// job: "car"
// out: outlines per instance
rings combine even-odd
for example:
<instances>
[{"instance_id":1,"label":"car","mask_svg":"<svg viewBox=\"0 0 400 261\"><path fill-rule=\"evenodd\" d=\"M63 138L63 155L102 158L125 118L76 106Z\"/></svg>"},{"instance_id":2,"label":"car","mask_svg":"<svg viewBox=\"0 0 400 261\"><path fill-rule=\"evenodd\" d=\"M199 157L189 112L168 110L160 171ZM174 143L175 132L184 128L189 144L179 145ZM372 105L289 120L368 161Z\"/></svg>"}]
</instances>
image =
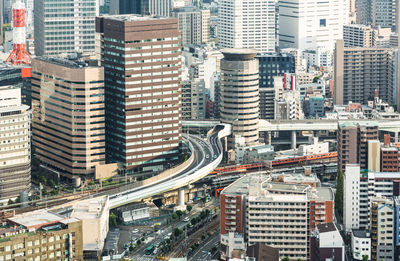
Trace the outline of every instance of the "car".
<instances>
[{"instance_id":1,"label":"car","mask_svg":"<svg viewBox=\"0 0 400 261\"><path fill-rule=\"evenodd\" d=\"M206 158L207 159L209 159L209 155L207 153Z\"/></svg>"},{"instance_id":2,"label":"car","mask_svg":"<svg viewBox=\"0 0 400 261\"><path fill-rule=\"evenodd\" d=\"M133 228L132 233L139 233L139 229L134 229Z\"/></svg>"},{"instance_id":3,"label":"car","mask_svg":"<svg viewBox=\"0 0 400 261\"><path fill-rule=\"evenodd\" d=\"M189 217L185 217L183 220L184 222L188 222L189 221Z\"/></svg>"},{"instance_id":4,"label":"car","mask_svg":"<svg viewBox=\"0 0 400 261\"><path fill-rule=\"evenodd\" d=\"M217 157L217 155L214 155L214 159L218 158Z\"/></svg>"}]
</instances>

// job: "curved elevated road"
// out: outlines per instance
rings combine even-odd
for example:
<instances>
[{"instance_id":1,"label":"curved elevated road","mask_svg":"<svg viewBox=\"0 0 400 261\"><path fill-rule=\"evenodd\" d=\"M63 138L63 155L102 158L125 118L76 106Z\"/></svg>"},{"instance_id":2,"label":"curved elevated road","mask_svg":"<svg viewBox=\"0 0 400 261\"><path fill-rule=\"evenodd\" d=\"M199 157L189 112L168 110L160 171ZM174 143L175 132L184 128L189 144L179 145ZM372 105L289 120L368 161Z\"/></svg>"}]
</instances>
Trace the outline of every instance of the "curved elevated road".
<instances>
[{"instance_id":1,"label":"curved elevated road","mask_svg":"<svg viewBox=\"0 0 400 261\"><path fill-rule=\"evenodd\" d=\"M196 155L195 164L191 164L187 169L181 172L164 179L156 181L152 183L116 194L109 197L109 203L110 209L134 202L165 192L186 186L206 176L218 166L222 160L223 156L223 151L221 139L231 134L231 126L227 124L219 124L212 129L207 136L207 141L193 135L189 135L188 138L191 144L191 148Z\"/></svg>"}]
</instances>

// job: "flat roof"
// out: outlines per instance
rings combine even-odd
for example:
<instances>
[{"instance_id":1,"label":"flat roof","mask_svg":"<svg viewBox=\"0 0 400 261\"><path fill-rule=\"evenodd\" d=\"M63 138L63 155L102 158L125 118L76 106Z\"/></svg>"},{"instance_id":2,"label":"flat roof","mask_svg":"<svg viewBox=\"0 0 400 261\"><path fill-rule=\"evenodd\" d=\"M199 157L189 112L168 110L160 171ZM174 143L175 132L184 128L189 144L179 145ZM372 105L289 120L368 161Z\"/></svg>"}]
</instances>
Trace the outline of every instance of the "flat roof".
<instances>
[{"instance_id":1,"label":"flat roof","mask_svg":"<svg viewBox=\"0 0 400 261\"><path fill-rule=\"evenodd\" d=\"M352 229L352 234L353 232L354 237L363 238L370 238L370 231L357 229Z\"/></svg>"},{"instance_id":2,"label":"flat roof","mask_svg":"<svg viewBox=\"0 0 400 261\"><path fill-rule=\"evenodd\" d=\"M174 18L172 17L153 16L145 16L137 14L131 14L121 15L117 14L119 15L106 15L100 16L100 18L104 18L121 21L125 22L128 21L146 21L163 19Z\"/></svg>"},{"instance_id":3,"label":"flat roof","mask_svg":"<svg viewBox=\"0 0 400 261\"><path fill-rule=\"evenodd\" d=\"M42 209L40 210L32 211L17 215L8 219L10 221L16 224L21 225L29 229L30 228L44 226L48 224L56 223L61 221L65 219L65 217L51 212L47 210Z\"/></svg>"},{"instance_id":4,"label":"flat roof","mask_svg":"<svg viewBox=\"0 0 400 261\"><path fill-rule=\"evenodd\" d=\"M40 57L35 57L34 59L45 62L74 69L88 68L90 67L97 68L100 66L90 66L88 62L83 59L79 57L56 57L42 56L38 56Z\"/></svg>"},{"instance_id":5,"label":"flat roof","mask_svg":"<svg viewBox=\"0 0 400 261\"><path fill-rule=\"evenodd\" d=\"M294 199L294 194L298 194L300 196L305 197L309 200L317 200L329 201L334 199L332 188L326 187L311 187L310 185L302 184L292 184L281 182L271 182L271 176L264 174L259 173L247 175L237 180L223 190L222 194L236 195L261 196L265 196L277 198L284 200L286 198L290 198ZM288 194L276 194L273 192L292 192ZM310 181L310 179L306 179L306 181ZM280 175L274 175L275 177ZM312 179L313 182L316 179ZM262 193L263 191L268 193ZM298 175L302 177L304 176Z\"/></svg>"},{"instance_id":6,"label":"flat roof","mask_svg":"<svg viewBox=\"0 0 400 261\"><path fill-rule=\"evenodd\" d=\"M337 230L336 226L332 223L325 223L321 224L317 224L317 228L320 234L321 233L336 231Z\"/></svg>"}]
</instances>

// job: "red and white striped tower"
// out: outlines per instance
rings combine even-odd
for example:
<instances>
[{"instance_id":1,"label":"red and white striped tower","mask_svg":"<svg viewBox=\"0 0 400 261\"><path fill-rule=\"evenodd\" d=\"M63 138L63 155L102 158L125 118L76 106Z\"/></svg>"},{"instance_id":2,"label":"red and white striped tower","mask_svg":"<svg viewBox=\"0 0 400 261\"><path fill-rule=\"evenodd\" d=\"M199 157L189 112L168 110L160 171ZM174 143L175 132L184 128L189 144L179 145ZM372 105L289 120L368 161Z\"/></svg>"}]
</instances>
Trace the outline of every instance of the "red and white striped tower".
<instances>
[{"instance_id":1,"label":"red and white striped tower","mask_svg":"<svg viewBox=\"0 0 400 261\"><path fill-rule=\"evenodd\" d=\"M25 6L22 0L16 0L12 7L12 11L13 33L13 49L6 61L6 63L10 63L14 65L30 64L31 60L31 55L27 52L26 48L25 15L26 11L25 10Z\"/></svg>"}]
</instances>

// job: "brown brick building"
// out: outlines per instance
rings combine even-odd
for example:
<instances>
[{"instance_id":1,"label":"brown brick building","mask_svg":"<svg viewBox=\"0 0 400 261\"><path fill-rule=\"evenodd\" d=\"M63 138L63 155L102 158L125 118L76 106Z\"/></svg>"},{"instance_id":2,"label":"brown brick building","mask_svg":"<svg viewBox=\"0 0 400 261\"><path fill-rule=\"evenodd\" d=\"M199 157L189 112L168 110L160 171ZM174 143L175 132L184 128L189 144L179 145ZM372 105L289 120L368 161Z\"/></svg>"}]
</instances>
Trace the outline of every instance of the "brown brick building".
<instances>
[{"instance_id":1,"label":"brown brick building","mask_svg":"<svg viewBox=\"0 0 400 261\"><path fill-rule=\"evenodd\" d=\"M121 162L128 173L161 170L166 163L178 160L179 144L181 137L181 65L180 50L181 46L180 35L178 28L178 18L163 18L147 16L123 15L96 17L96 31L101 39L100 50L101 59L104 63L105 77L106 111L106 140L107 162Z\"/></svg>"}]
</instances>

